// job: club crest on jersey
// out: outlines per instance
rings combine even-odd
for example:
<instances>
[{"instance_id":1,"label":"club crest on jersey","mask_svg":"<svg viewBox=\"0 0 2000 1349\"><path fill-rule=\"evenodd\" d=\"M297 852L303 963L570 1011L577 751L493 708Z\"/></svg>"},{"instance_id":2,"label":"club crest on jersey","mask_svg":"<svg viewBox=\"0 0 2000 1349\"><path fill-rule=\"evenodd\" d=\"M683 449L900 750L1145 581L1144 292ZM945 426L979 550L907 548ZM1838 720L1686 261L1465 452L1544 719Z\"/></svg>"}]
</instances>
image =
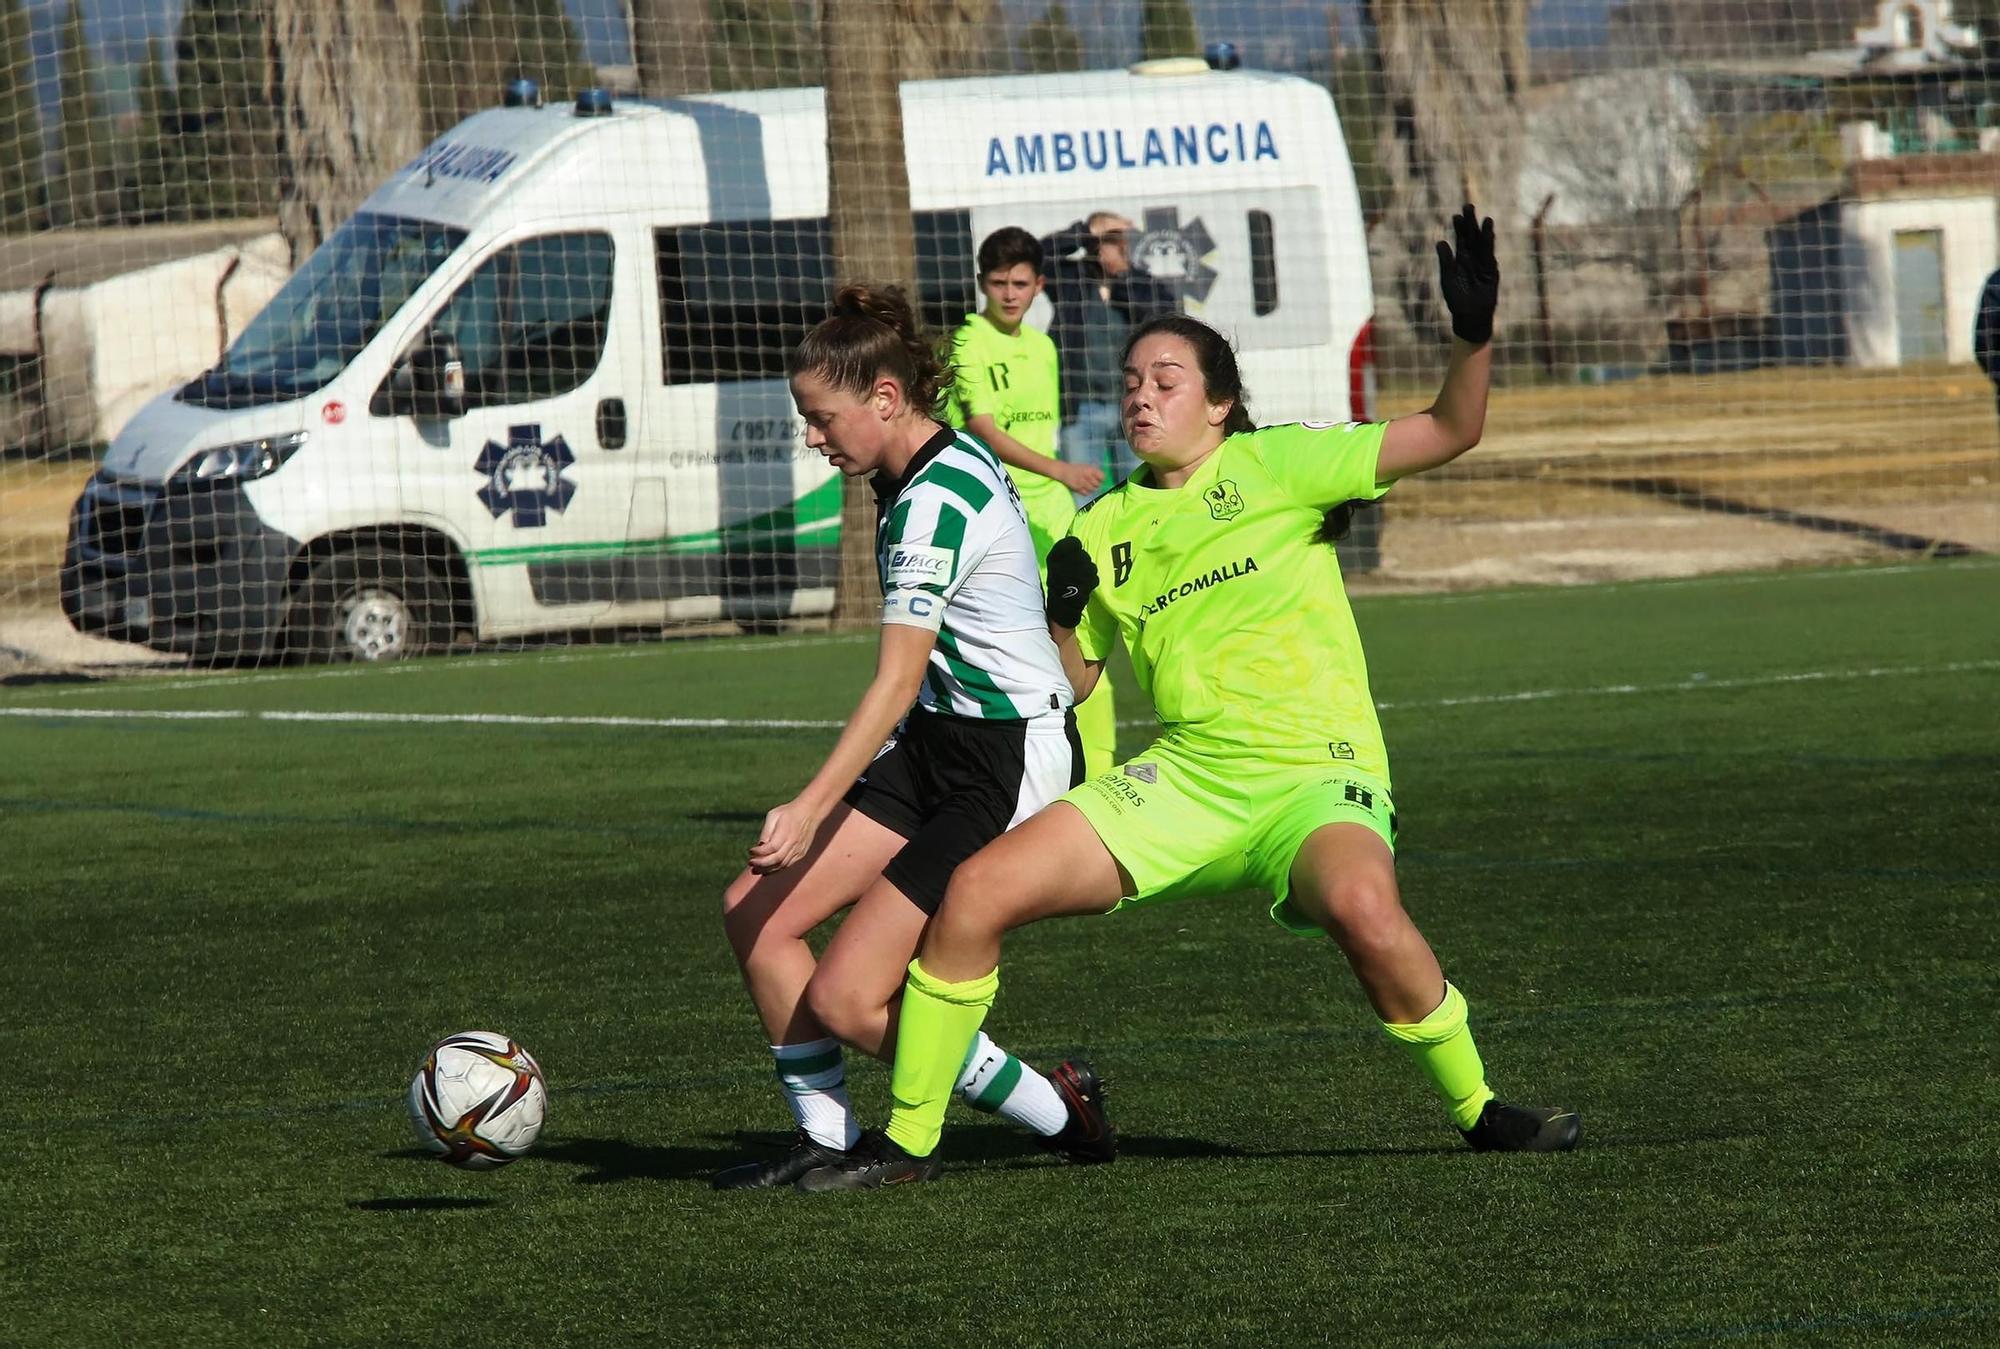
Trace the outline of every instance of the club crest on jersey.
<instances>
[{"instance_id":1,"label":"club crest on jersey","mask_svg":"<svg viewBox=\"0 0 2000 1349\"><path fill-rule=\"evenodd\" d=\"M1212 517L1216 520L1226 522L1241 514L1245 507L1241 496L1232 480L1221 480L1203 493Z\"/></svg>"},{"instance_id":2,"label":"club crest on jersey","mask_svg":"<svg viewBox=\"0 0 2000 1349\"><path fill-rule=\"evenodd\" d=\"M1130 541L1121 541L1114 544L1112 550L1112 557L1114 572L1114 586L1122 586L1130 577L1133 567L1133 549Z\"/></svg>"}]
</instances>

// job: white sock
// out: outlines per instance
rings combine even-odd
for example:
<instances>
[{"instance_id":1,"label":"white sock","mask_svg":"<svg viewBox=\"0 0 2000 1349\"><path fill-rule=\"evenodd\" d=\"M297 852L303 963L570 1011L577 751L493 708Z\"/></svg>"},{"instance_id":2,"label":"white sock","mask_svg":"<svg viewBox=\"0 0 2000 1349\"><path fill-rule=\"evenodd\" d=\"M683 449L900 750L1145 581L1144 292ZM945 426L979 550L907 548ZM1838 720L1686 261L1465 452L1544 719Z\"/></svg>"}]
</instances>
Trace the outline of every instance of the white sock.
<instances>
[{"instance_id":1,"label":"white sock","mask_svg":"<svg viewBox=\"0 0 2000 1349\"><path fill-rule=\"evenodd\" d=\"M956 1091L962 1101L974 1109L998 1115L1047 1137L1058 1133L1068 1121L1068 1110L1061 1096L1047 1078L999 1047L981 1030L973 1044L957 1081Z\"/></svg>"},{"instance_id":2,"label":"white sock","mask_svg":"<svg viewBox=\"0 0 2000 1349\"><path fill-rule=\"evenodd\" d=\"M827 1038L804 1043L771 1046L778 1079L797 1123L821 1145L845 1150L855 1145L859 1132L845 1087L844 1061L839 1041Z\"/></svg>"}]
</instances>

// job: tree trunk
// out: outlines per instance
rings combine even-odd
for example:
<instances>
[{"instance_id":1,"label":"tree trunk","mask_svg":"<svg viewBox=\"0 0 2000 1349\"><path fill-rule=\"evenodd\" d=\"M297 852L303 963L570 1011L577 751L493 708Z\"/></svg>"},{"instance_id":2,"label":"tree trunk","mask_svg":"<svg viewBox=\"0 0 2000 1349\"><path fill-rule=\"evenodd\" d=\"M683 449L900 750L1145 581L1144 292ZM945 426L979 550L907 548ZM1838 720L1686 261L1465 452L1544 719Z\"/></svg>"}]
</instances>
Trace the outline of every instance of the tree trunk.
<instances>
[{"instance_id":1,"label":"tree trunk","mask_svg":"<svg viewBox=\"0 0 2000 1349\"><path fill-rule=\"evenodd\" d=\"M1449 218L1468 200L1494 219L1503 281L1499 322L1504 328L1511 313L1530 313L1525 220L1516 198L1524 124L1521 98L1528 85L1527 0L1363 0L1362 19L1381 72L1387 104L1378 156L1390 183L1388 208L1382 223L1386 275L1375 277L1378 293L1391 294L1418 335L1442 341L1448 317L1437 291L1434 242L1447 236Z\"/></svg>"},{"instance_id":2,"label":"tree trunk","mask_svg":"<svg viewBox=\"0 0 2000 1349\"><path fill-rule=\"evenodd\" d=\"M915 244L906 167L898 75L904 32L883 33L885 18L901 29L896 10L886 16L874 5L830 3L821 20L826 73L825 90L832 251L836 284L857 280L898 284L916 296ZM841 565L833 619L837 627L861 627L874 619L880 596L874 556L873 494L862 478L844 481L841 539Z\"/></svg>"},{"instance_id":3,"label":"tree trunk","mask_svg":"<svg viewBox=\"0 0 2000 1349\"><path fill-rule=\"evenodd\" d=\"M892 6L830 0L822 9L820 33L824 58L832 255L837 285L857 280L900 285L920 311L899 80L988 70L992 55L982 41L993 32L994 0L900 0ZM859 627L874 622L880 597L873 545L875 523L872 490L860 479L846 479L843 492L840 572L833 619L837 627Z\"/></svg>"},{"instance_id":4,"label":"tree trunk","mask_svg":"<svg viewBox=\"0 0 2000 1349\"><path fill-rule=\"evenodd\" d=\"M387 175L423 149L425 112L419 78L423 58L422 25L430 0L352 0L336 5L313 0L274 0L273 33L282 85L284 185L279 210L280 228L290 244L294 266L303 261Z\"/></svg>"},{"instance_id":5,"label":"tree trunk","mask_svg":"<svg viewBox=\"0 0 2000 1349\"><path fill-rule=\"evenodd\" d=\"M640 94L647 97L669 97L711 90L710 63L712 35L708 0L625 0L632 52Z\"/></svg>"}]
</instances>

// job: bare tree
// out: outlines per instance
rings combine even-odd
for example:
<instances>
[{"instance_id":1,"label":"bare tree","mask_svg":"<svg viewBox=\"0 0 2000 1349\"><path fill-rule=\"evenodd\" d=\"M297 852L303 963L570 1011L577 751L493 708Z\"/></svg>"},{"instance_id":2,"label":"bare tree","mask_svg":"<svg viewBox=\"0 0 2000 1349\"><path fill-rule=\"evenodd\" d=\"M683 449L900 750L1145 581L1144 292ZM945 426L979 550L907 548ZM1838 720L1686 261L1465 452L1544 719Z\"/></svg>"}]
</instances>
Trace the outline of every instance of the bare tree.
<instances>
[{"instance_id":1,"label":"bare tree","mask_svg":"<svg viewBox=\"0 0 2000 1349\"><path fill-rule=\"evenodd\" d=\"M670 97L712 89L710 44L713 40L709 0L626 0L626 15L639 91L647 97Z\"/></svg>"},{"instance_id":2,"label":"bare tree","mask_svg":"<svg viewBox=\"0 0 2000 1349\"><path fill-rule=\"evenodd\" d=\"M309 255L390 171L411 159L423 146L425 113L420 81L423 51L422 27L429 0L351 0L335 6L312 0L275 0L272 31L282 83L281 147L286 168L278 218L296 264Z\"/></svg>"},{"instance_id":3,"label":"bare tree","mask_svg":"<svg viewBox=\"0 0 2000 1349\"><path fill-rule=\"evenodd\" d=\"M1378 158L1390 184L1388 209L1380 227L1385 237L1386 275L1376 276L1377 287L1394 296L1403 314L1420 335L1439 336L1445 331L1445 313L1436 291L1434 243L1448 218L1467 200L1497 221L1502 275L1526 279L1523 216L1516 199L1523 130L1520 98L1528 83L1527 0L1363 0L1362 21L1379 64L1387 103ZM1527 286L1502 287L1502 325L1510 309L1526 303Z\"/></svg>"},{"instance_id":4,"label":"bare tree","mask_svg":"<svg viewBox=\"0 0 2000 1349\"><path fill-rule=\"evenodd\" d=\"M1654 67L1586 77L1559 87L1526 117L1525 158L1520 179L1523 204L1547 203L1542 215L1549 225L1573 227L1571 247L1578 261L1612 266L1635 274L1644 283L1649 310L1689 287L1690 266L1698 266L1699 249L1689 250L1682 225L1683 210L1700 186L1710 129L1699 102L1687 81L1673 70Z\"/></svg>"}]
</instances>

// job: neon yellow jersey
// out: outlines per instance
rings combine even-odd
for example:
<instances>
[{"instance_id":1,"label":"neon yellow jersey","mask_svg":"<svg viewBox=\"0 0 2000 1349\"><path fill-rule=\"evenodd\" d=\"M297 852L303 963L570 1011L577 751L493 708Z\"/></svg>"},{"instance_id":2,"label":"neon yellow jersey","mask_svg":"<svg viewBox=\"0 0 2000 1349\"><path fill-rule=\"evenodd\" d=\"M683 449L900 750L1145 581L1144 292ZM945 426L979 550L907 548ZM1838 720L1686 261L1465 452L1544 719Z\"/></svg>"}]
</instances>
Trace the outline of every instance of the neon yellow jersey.
<instances>
[{"instance_id":1,"label":"neon yellow jersey","mask_svg":"<svg viewBox=\"0 0 2000 1349\"><path fill-rule=\"evenodd\" d=\"M991 415L1000 430L1037 453L1054 459L1060 412L1059 359L1055 345L1047 335L1024 322L1013 335L1004 334L982 315L974 312L952 334L950 356L954 377L945 392L944 419L961 428L974 416ZM1073 510L1074 500L1068 488L1053 479L1012 465L1005 466L1033 519L1051 514L1058 503Z\"/></svg>"},{"instance_id":2,"label":"neon yellow jersey","mask_svg":"<svg viewBox=\"0 0 2000 1349\"><path fill-rule=\"evenodd\" d=\"M1388 488L1375 480L1384 423L1278 425L1229 437L1179 489L1152 489L1145 469L1086 508L1071 526L1098 566L1100 581L1077 635L1085 657L1100 661L1122 635L1139 680L1176 743L1197 754L1252 757L1269 763L1343 763L1388 782L1387 761L1360 644L1332 546L1317 539L1325 509L1352 499L1378 499Z\"/></svg>"}]
</instances>

